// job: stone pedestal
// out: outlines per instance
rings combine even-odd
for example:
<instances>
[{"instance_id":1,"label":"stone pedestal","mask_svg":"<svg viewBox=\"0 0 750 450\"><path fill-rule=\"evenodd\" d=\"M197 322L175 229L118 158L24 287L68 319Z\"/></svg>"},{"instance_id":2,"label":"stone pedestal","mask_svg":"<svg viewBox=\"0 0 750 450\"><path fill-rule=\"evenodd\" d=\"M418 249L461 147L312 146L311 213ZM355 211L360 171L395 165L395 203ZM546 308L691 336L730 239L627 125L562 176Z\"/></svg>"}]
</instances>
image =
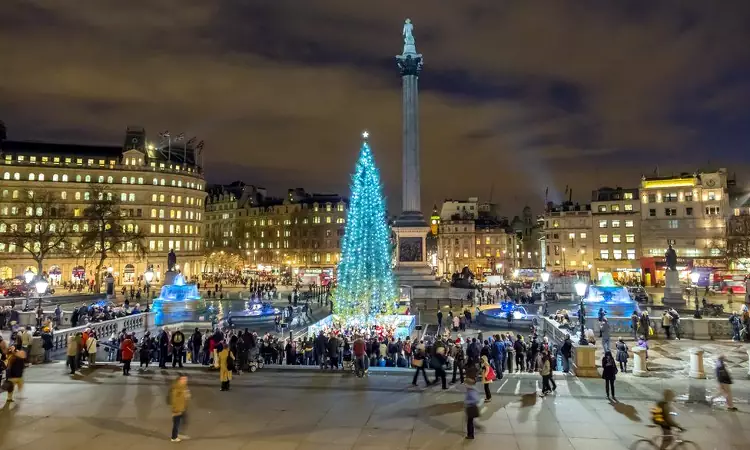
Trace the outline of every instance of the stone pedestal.
<instances>
[{"instance_id":1,"label":"stone pedestal","mask_svg":"<svg viewBox=\"0 0 750 450\"><path fill-rule=\"evenodd\" d=\"M42 341L41 336L33 336L31 345L29 355L27 355L28 361L32 364L39 364L43 362L44 351L42 347Z\"/></svg>"},{"instance_id":2,"label":"stone pedestal","mask_svg":"<svg viewBox=\"0 0 750 450\"><path fill-rule=\"evenodd\" d=\"M633 368L632 374L635 376L644 377L648 377L647 362L646 358L647 348L636 346L631 349L634 355Z\"/></svg>"},{"instance_id":3,"label":"stone pedestal","mask_svg":"<svg viewBox=\"0 0 750 450\"><path fill-rule=\"evenodd\" d=\"M173 271L167 271L164 275L163 285L170 285L174 284L174 280L178 273L179 272Z\"/></svg>"},{"instance_id":4,"label":"stone pedestal","mask_svg":"<svg viewBox=\"0 0 750 450\"><path fill-rule=\"evenodd\" d=\"M709 321L704 319L693 319L693 332L692 339L699 340L712 340L710 333L709 326Z\"/></svg>"},{"instance_id":5,"label":"stone pedestal","mask_svg":"<svg viewBox=\"0 0 750 450\"><path fill-rule=\"evenodd\" d=\"M420 224L416 219L412 222L398 218L393 229L397 238L397 258L395 272L399 284L412 287L439 287L439 282L432 273L426 258L426 237L430 227Z\"/></svg>"},{"instance_id":6,"label":"stone pedestal","mask_svg":"<svg viewBox=\"0 0 750 450\"><path fill-rule=\"evenodd\" d=\"M697 348L690 348L690 368L689 375L691 378L704 379L706 378L704 367L704 359L703 361L704 350Z\"/></svg>"},{"instance_id":7,"label":"stone pedestal","mask_svg":"<svg viewBox=\"0 0 750 450\"><path fill-rule=\"evenodd\" d=\"M574 372L576 376L584 378L599 378L599 373L596 364L596 347L589 345L586 346L574 345Z\"/></svg>"},{"instance_id":8,"label":"stone pedestal","mask_svg":"<svg viewBox=\"0 0 750 450\"><path fill-rule=\"evenodd\" d=\"M678 272L669 270L665 271L665 284L663 301L663 305L678 308L684 308L686 304L685 300L682 295L682 289L680 285Z\"/></svg>"}]
</instances>

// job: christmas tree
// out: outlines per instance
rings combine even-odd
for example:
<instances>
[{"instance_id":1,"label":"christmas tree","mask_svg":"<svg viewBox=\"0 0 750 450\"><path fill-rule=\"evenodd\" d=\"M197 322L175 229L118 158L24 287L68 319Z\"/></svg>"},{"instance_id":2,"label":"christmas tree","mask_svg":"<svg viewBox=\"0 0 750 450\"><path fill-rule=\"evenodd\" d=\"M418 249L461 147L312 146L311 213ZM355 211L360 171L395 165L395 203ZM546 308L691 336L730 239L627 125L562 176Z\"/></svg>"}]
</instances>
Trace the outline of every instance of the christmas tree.
<instances>
[{"instance_id":1,"label":"christmas tree","mask_svg":"<svg viewBox=\"0 0 750 450\"><path fill-rule=\"evenodd\" d=\"M338 285L335 294L334 313L346 320L353 319L370 323L379 315L392 313L397 300L397 296L391 264L391 253L390 230L386 220L385 202L382 193L379 172L375 164L367 139L367 133L363 133L364 138L352 180L350 202L342 245L342 255L337 274Z\"/></svg>"}]
</instances>

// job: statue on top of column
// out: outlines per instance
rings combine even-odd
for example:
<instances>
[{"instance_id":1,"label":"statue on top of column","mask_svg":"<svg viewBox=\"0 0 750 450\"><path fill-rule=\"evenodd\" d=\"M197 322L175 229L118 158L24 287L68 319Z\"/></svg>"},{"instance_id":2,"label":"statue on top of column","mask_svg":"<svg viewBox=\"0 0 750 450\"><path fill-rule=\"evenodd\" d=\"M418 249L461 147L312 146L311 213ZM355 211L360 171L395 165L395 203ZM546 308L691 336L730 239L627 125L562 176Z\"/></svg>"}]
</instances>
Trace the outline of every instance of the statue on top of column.
<instances>
[{"instance_id":1,"label":"statue on top of column","mask_svg":"<svg viewBox=\"0 0 750 450\"><path fill-rule=\"evenodd\" d=\"M404 38L404 44L414 46L415 42L412 32L413 30L413 25L408 17L404 24L402 34Z\"/></svg>"},{"instance_id":2,"label":"statue on top of column","mask_svg":"<svg viewBox=\"0 0 750 450\"><path fill-rule=\"evenodd\" d=\"M676 265L677 267L677 256L675 251L669 242L667 251L665 253L665 260L668 270L675 271L677 270Z\"/></svg>"},{"instance_id":3,"label":"statue on top of column","mask_svg":"<svg viewBox=\"0 0 750 450\"><path fill-rule=\"evenodd\" d=\"M173 249L170 249L170 251L168 255L168 259L167 264L168 271L174 271L177 263L177 258L175 253Z\"/></svg>"}]
</instances>

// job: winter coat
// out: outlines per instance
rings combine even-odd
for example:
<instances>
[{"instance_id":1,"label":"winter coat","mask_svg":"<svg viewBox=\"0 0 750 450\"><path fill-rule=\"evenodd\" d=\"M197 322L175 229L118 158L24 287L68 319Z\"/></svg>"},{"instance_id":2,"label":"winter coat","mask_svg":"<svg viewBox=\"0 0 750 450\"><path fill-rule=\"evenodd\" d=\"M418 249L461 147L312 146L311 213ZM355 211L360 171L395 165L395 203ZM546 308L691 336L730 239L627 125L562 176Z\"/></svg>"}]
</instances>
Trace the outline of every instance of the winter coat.
<instances>
[{"instance_id":1,"label":"winter coat","mask_svg":"<svg viewBox=\"0 0 750 450\"><path fill-rule=\"evenodd\" d=\"M617 372L617 366L614 358L609 358L605 356L602 359L602 367L603 369L602 374L602 378L608 380L615 380L615 376Z\"/></svg>"},{"instance_id":2,"label":"winter coat","mask_svg":"<svg viewBox=\"0 0 750 450\"><path fill-rule=\"evenodd\" d=\"M224 347L222 351L218 353L218 359L220 375L220 382L227 382L232 380L232 370L229 366L228 361L230 355L233 360L235 356L230 352L228 347Z\"/></svg>"},{"instance_id":3,"label":"winter coat","mask_svg":"<svg viewBox=\"0 0 750 450\"><path fill-rule=\"evenodd\" d=\"M181 384L178 379L177 381L173 382L170 392L170 404L173 416L178 416L183 414L187 409L190 397L190 393L186 385Z\"/></svg>"},{"instance_id":4,"label":"winter coat","mask_svg":"<svg viewBox=\"0 0 750 450\"><path fill-rule=\"evenodd\" d=\"M627 362L628 358L628 349L625 343L623 342L618 342L616 345L617 352L616 357L616 361L619 362Z\"/></svg>"}]
</instances>

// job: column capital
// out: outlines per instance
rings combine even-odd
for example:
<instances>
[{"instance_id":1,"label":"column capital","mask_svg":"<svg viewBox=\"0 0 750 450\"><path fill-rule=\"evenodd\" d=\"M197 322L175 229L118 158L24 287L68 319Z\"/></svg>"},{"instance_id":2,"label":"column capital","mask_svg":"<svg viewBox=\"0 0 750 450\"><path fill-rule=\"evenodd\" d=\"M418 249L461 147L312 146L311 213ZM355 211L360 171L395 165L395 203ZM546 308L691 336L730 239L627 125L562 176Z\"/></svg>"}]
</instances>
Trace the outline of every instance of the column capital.
<instances>
[{"instance_id":1,"label":"column capital","mask_svg":"<svg viewBox=\"0 0 750 450\"><path fill-rule=\"evenodd\" d=\"M421 54L402 54L395 57L398 68L401 76L406 76L410 75L419 76L423 66L423 59Z\"/></svg>"}]
</instances>

